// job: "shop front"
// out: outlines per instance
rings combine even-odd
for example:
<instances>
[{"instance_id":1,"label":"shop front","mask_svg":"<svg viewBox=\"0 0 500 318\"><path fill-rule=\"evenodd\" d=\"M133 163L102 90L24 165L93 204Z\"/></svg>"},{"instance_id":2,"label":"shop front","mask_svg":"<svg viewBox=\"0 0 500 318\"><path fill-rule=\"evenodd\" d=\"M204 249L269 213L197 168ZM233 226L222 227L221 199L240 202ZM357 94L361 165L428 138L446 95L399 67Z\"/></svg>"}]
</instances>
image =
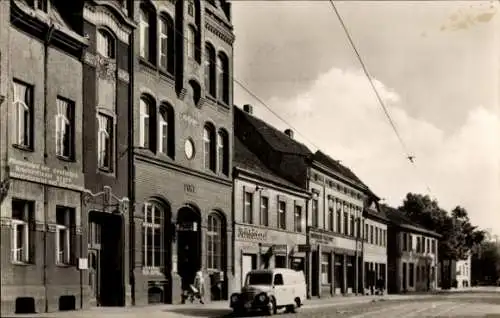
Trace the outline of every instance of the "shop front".
<instances>
[{"instance_id":1,"label":"shop front","mask_svg":"<svg viewBox=\"0 0 500 318\"><path fill-rule=\"evenodd\" d=\"M305 252L298 250L299 245L304 245L306 241L306 237L304 233L288 232L250 225L235 224L235 241L234 245L235 279L233 287L236 292L240 290L244 282L247 273L254 269L277 268L290 268L305 271Z\"/></svg>"},{"instance_id":2,"label":"shop front","mask_svg":"<svg viewBox=\"0 0 500 318\"><path fill-rule=\"evenodd\" d=\"M311 296L316 297L326 297L343 294L350 294L355 293L360 289L361 283L362 245L360 241L339 236L317 229L311 229L309 233L310 267L309 283Z\"/></svg>"}]
</instances>

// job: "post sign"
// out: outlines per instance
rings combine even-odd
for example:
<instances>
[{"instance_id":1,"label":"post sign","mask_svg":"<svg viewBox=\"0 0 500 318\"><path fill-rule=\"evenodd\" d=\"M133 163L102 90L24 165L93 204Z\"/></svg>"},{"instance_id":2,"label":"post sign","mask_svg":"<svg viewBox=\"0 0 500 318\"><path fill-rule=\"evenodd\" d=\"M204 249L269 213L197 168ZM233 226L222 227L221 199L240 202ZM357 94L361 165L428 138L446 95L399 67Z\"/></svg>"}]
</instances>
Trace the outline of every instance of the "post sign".
<instances>
[{"instance_id":1,"label":"post sign","mask_svg":"<svg viewBox=\"0 0 500 318\"><path fill-rule=\"evenodd\" d=\"M236 232L236 238L240 240L249 241L263 242L267 242L268 240L268 230L255 228L245 227L239 227Z\"/></svg>"},{"instance_id":2,"label":"post sign","mask_svg":"<svg viewBox=\"0 0 500 318\"><path fill-rule=\"evenodd\" d=\"M12 178L25 180L37 183L45 184L57 187L68 188L78 190L83 190L84 184L83 173L70 171L62 169L53 168L40 164L10 158L8 163L10 168L9 176Z\"/></svg>"},{"instance_id":3,"label":"post sign","mask_svg":"<svg viewBox=\"0 0 500 318\"><path fill-rule=\"evenodd\" d=\"M86 258L79 258L78 261L78 269L81 270L87 270L88 268L88 259Z\"/></svg>"}]
</instances>

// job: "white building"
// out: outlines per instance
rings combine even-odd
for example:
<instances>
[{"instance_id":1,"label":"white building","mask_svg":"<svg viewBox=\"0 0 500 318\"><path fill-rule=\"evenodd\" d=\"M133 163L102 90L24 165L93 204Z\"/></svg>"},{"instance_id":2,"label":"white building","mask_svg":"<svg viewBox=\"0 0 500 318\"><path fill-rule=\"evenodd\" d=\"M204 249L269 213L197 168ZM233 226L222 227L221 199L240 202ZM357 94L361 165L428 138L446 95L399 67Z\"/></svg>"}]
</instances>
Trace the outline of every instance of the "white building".
<instances>
[{"instance_id":1,"label":"white building","mask_svg":"<svg viewBox=\"0 0 500 318\"><path fill-rule=\"evenodd\" d=\"M457 288L463 288L470 287L471 283L471 257L470 255L464 260L458 260L456 263L456 274Z\"/></svg>"}]
</instances>

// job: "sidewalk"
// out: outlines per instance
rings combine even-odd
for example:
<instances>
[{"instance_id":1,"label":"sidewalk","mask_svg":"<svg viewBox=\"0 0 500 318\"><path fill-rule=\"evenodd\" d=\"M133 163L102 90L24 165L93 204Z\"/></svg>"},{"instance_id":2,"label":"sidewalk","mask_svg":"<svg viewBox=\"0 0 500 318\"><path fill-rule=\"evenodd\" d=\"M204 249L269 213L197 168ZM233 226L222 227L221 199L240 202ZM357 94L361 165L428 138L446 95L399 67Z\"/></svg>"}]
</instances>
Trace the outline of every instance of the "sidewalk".
<instances>
[{"instance_id":1,"label":"sidewalk","mask_svg":"<svg viewBox=\"0 0 500 318\"><path fill-rule=\"evenodd\" d=\"M56 317L67 318L71 317L80 318L88 318L96 316L103 317L134 317L149 318L164 317L167 312L169 318L214 316L221 317L231 312L228 301L218 301L202 305L198 303L178 305L157 305L130 307L95 307L85 310L25 315L16 315L16 317ZM423 299L429 299L441 295L448 295L465 292L499 292L500 289L492 288L469 288L465 289L439 290L433 292L419 293L377 295L361 296L340 296L324 298L316 298L307 300L303 307L304 309L311 308L332 307L359 304L363 304L377 301L381 301Z\"/></svg>"}]
</instances>

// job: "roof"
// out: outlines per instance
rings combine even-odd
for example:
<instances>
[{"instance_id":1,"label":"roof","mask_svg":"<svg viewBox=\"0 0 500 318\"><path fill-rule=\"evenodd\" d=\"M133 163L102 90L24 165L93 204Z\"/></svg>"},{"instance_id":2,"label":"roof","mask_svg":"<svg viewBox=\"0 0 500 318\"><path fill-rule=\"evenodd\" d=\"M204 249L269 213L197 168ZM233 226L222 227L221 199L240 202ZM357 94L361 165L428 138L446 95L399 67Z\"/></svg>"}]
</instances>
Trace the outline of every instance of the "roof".
<instances>
[{"instance_id":1,"label":"roof","mask_svg":"<svg viewBox=\"0 0 500 318\"><path fill-rule=\"evenodd\" d=\"M260 160L258 156L245 146L241 140L236 136L234 138L234 153L233 166L247 171L251 171L259 177L268 181L292 188L296 190L303 191L303 189L298 187L291 182L281 177L276 174L271 170Z\"/></svg>"},{"instance_id":2,"label":"roof","mask_svg":"<svg viewBox=\"0 0 500 318\"><path fill-rule=\"evenodd\" d=\"M390 207L386 205L380 205L381 209L386 211L385 213L392 224L411 231L429 235L436 237L442 237L439 233L429 230L413 221L408 218L404 213L397 209Z\"/></svg>"},{"instance_id":3,"label":"roof","mask_svg":"<svg viewBox=\"0 0 500 318\"><path fill-rule=\"evenodd\" d=\"M263 121L244 111L237 107L234 107L234 111L236 116L243 116L250 124L254 126L256 130L272 148L279 152L286 153L295 154L305 156L311 156L312 152L305 145L290 137L283 132Z\"/></svg>"},{"instance_id":4,"label":"roof","mask_svg":"<svg viewBox=\"0 0 500 318\"><path fill-rule=\"evenodd\" d=\"M382 220L383 221L388 222L390 221L385 211L385 209L381 208L377 209L379 210L377 211L372 210L374 209L368 208L364 210L366 212L366 216L369 218L373 218Z\"/></svg>"}]
</instances>

